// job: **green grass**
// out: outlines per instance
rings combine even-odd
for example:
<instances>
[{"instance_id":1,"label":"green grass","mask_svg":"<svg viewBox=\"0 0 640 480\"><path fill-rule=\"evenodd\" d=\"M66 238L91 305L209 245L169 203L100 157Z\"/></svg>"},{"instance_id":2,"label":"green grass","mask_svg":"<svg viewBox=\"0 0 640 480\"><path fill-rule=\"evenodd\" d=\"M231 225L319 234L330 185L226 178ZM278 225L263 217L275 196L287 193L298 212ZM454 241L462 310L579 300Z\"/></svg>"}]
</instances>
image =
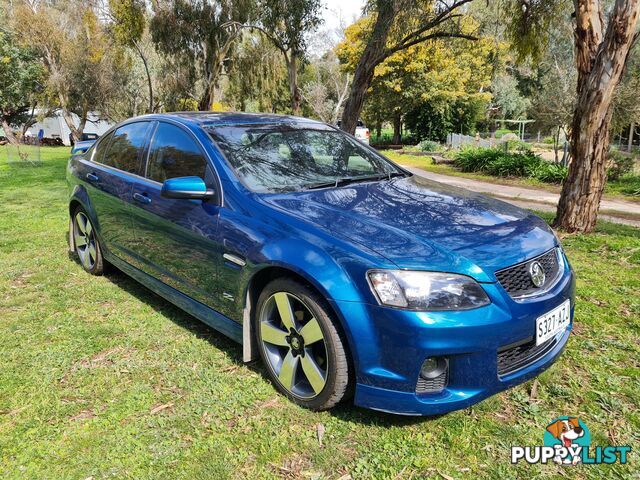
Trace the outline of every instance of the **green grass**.
<instances>
[{"instance_id":1,"label":"green grass","mask_svg":"<svg viewBox=\"0 0 640 480\"><path fill-rule=\"evenodd\" d=\"M343 405L332 412L313 413L294 406L275 392L259 364L243 365L240 347L119 273L92 278L66 253L67 193L64 177L67 149L43 149L41 167L9 166L0 159L0 478L95 478L338 478L349 473L353 478L539 478L560 473L569 478L629 478L638 473L640 429L640 230L602 223L595 234L564 237L564 245L579 277L575 331L562 358L542 376L466 410L430 419L404 418ZM590 429L595 443L633 446L629 465L566 468L509 464L510 445L540 445L546 424L558 415L579 415ZM325 428L321 447L317 438L318 424Z\"/></svg>"}]
</instances>

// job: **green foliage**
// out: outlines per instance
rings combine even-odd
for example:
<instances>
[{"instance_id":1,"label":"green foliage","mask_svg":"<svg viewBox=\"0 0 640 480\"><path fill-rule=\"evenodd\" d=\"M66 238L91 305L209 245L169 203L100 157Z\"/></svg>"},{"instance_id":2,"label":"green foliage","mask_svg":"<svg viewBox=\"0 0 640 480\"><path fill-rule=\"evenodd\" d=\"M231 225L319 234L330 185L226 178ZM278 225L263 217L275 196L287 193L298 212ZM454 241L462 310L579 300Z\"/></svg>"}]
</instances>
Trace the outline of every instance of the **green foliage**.
<instances>
[{"instance_id":1,"label":"green foliage","mask_svg":"<svg viewBox=\"0 0 640 480\"><path fill-rule=\"evenodd\" d=\"M553 164L546 161L529 151L522 151L514 153L509 153L503 149L497 148L483 148L471 147L461 149L454 158L455 165L464 172L480 172L495 176L505 177L510 176L534 178L547 183L562 183L567 175L567 168L559 164Z\"/></svg>"},{"instance_id":2,"label":"green foliage","mask_svg":"<svg viewBox=\"0 0 640 480\"><path fill-rule=\"evenodd\" d=\"M405 117L405 125L420 139L427 138L445 142L449 132L460 132L464 134L469 134L474 132L477 122L483 117L486 106L486 102L482 99L474 98L463 98L453 101L434 99L424 102L407 113Z\"/></svg>"},{"instance_id":3,"label":"green foliage","mask_svg":"<svg viewBox=\"0 0 640 480\"><path fill-rule=\"evenodd\" d=\"M261 0L258 7L261 23L279 49L286 51L291 51L299 55L304 53L306 49L306 41L305 37L309 32L313 31L322 24L322 16L323 2L319 0Z\"/></svg>"},{"instance_id":4,"label":"green foliage","mask_svg":"<svg viewBox=\"0 0 640 480\"><path fill-rule=\"evenodd\" d=\"M145 29L145 4L143 0L109 0L109 8L114 21L111 27L114 37L120 44L132 47L139 41L143 34Z\"/></svg>"},{"instance_id":5,"label":"green foliage","mask_svg":"<svg viewBox=\"0 0 640 480\"><path fill-rule=\"evenodd\" d=\"M418 145L419 150L425 152L433 152L437 151L441 149L441 145L438 142L430 140L422 140Z\"/></svg>"},{"instance_id":6,"label":"green foliage","mask_svg":"<svg viewBox=\"0 0 640 480\"><path fill-rule=\"evenodd\" d=\"M14 40L13 36L0 30L0 118L10 123L18 123L22 120L18 118L27 111L28 107L32 104L34 93L43 89L44 71L39 60L31 49L19 46Z\"/></svg>"},{"instance_id":7,"label":"green foliage","mask_svg":"<svg viewBox=\"0 0 640 480\"><path fill-rule=\"evenodd\" d=\"M607 178L610 180L616 180L623 176L632 172L635 164L635 159L631 156L627 155L615 150L611 150L609 153L609 158L610 164L607 170Z\"/></svg>"},{"instance_id":8,"label":"green foliage","mask_svg":"<svg viewBox=\"0 0 640 480\"><path fill-rule=\"evenodd\" d=\"M209 109L214 101L214 95L219 83L227 59L232 53L232 47L239 34L239 25L248 22L254 12L254 4L252 0L227 0L216 2L205 2L198 0L174 0L157 11L150 24L152 38L158 52L169 57L171 62L178 66L181 71L181 77L186 80L187 91L181 92L181 98L196 95L200 98L199 105L200 109ZM194 93L196 85L200 91Z\"/></svg>"}]
</instances>

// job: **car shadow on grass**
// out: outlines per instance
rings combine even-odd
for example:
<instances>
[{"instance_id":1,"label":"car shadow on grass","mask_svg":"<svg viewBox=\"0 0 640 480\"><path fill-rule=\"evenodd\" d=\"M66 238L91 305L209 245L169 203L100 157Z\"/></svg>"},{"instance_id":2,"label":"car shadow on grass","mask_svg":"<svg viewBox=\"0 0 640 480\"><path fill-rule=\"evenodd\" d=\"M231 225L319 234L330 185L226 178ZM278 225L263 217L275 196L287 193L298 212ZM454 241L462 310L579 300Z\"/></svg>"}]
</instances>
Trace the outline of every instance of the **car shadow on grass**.
<instances>
[{"instance_id":1,"label":"car shadow on grass","mask_svg":"<svg viewBox=\"0 0 640 480\"><path fill-rule=\"evenodd\" d=\"M245 366L262 376L265 381L271 383L266 370L259 359L246 363L242 360L242 346L230 339L220 332L202 322L112 266L108 267L103 277L150 307L160 314L200 339L206 340L212 346L225 352L230 360L238 366ZM424 417L399 415L371 410L355 406L351 399L328 411L329 414L343 421L380 427L394 427L407 426L437 419L443 415ZM74 253L68 252L69 258L82 268L80 261ZM281 395L276 391L274 386L274 394Z\"/></svg>"}]
</instances>

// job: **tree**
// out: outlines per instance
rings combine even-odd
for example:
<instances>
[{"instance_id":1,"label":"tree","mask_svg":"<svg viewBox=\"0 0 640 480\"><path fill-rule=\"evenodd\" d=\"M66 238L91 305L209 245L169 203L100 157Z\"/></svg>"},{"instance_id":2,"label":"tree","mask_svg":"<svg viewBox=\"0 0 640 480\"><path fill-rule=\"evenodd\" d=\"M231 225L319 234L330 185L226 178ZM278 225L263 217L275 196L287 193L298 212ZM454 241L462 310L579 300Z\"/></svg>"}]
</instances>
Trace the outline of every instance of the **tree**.
<instances>
[{"instance_id":1,"label":"tree","mask_svg":"<svg viewBox=\"0 0 640 480\"><path fill-rule=\"evenodd\" d=\"M107 103L117 96L126 79L130 63L124 52L112 43L97 15L90 5L81 0L61 3L29 3L16 6L12 17L14 30L21 43L32 48L40 57L48 75L47 90L50 102L60 107L64 119L75 141L80 140L90 111L103 109ZM75 125L72 113L76 113L80 119L79 125Z\"/></svg>"},{"instance_id":2,"label":"tree","mask_svg":"<svg viewBox=\"0 0 640 480\"><path fill-rule=\"evenodd\" d=\"M400 143L403 118L410 119L412 132L428 138L443 140L453 127L458 132L461 126L465 131L474 127L479 115L484 113L484 107L491 96L487 90L491 82L492 60L495 49L492 39L483 39L476 42L469 42L463 39L453 38L446 42L431 39L395 52L376 67L368 91L363 114L368 123L378 127L384 121L390 121L394 128L393 143ZM346 39L337 46L337 53L347 71L354 69L364 48L373 18L365 17L346 29ZM460 32L470 34L477 29L477 23L469 17L460 17L458 27Z\"/></svg>"},{"instance_id":3,"label":"tree","mask_svg":"<svg viewBox=\"0 0 640 480\"><path fill-rule=\"evenodd\" d=\"M326 123L336 124L347 96L350 82L350 74L342 71L339 61L335 53L329 49L322 57L314 59L304 73L309 79L302 85L302 96L314 115Z\"/></svg>"},{"instance_id":4,"label":"tree","mask_svg":"<svg viewBox=\"0 0 640 480\"><path fill-rule=\"evenodd\" d=\"M430 0L373 0L371 6L373 19L371 28L368 33L365 47L355 69L349 96L346 102L342 118L342 129L353 134L363 105L365 96L375 72L375 68L387 58L395 53L428 40L454 37L470 39L477 39L474 35L462 33L459 28L460 9L472 0L458 0L438 2Z\"/></svg>"},{"instance_id":5,"label":"tree","mask_svg":"<svg viewBox=\"0 0 640 480\"><path fill-rule=\"evenodd\" d=\"M10 34L0 30L0 121L6 137L9 142L15 144L19 142L13 133L11 125L22 123L27 112L34 101L34 93L41 89L44 72L37 57L31 50L17 45Z\"/></svg>"},{"instance_id":6,"label":"tree","mask_svg":"<svg viewBox=\"0 0 640 480\"><path fill-rule=\"evenodd\" d=\"M158 6L150 26L154 43L161 53L172 56L174 61L189 71L190 78L198 78L202 85L199 103L199 110L210 110L216 102L216 92L228 58L235 41L239 38L241 27L250 19L253 12L253 0L223 0L216 2L210 2L203 0L173 0L166 4Z\"/></svg>"},{"instance_id":7,"label":"tree","mask_svg":"<svg viewBox=\"0 0 640 480\"><path fill-rule=\"evenodd\" d=\"M134 50L140 58L143 64L147 80L149 101L148 113L153 113L156 108L154 97L153 83L149 66L149 62L141 44L141 41L146 28L145 5L144 0L109 0L109 12L112 20L111 31L115 39L119 44L130 48Z\"/></svg>"},{"instance_id":8,"label":"tree","mask_svg":"<svg viewBox=\"0 0 640 480\"><path fill-rule=\"evenodd\" d=\"M300 108L302 97L299 89L297 76L300 61L304 58L306 51L305 35L314 30L322 23L321 12L322 4L321 0L263 0L259 5L261 23L253 27L262 31L282 53L287 67L292 113L296 115L300 114Z\"/></svg>"},{"instance_id":9,"label":"tree","mask_svg":"<svg viewBox=\"0 0 640 480\"><path fill-rule=\"evenodd\" d=\"M224 101L236 110L258 112L281 112L287 110L290 102L287 74L287 70L284 64L281 53L265 35L250 29L244 29L243 37L229 63L229 72L227 86L225 90Z\"/></svg>"},{"instance_id":10,"label":"tree","mask_svg":"<svg viewBox=\"0 0 640 480\"><path fill-rule=\"evenodd\" d=\"M621 79L632 47L638 37L636 29L640 8L640 0L616 0L611 9L605 14L605 5L599 0L574 0L575 13L574 42L577 76L577 98L571 126L571 161L567 178L563 185L554 226L570 232L589 232L595 229L597 215L606 181L606 168L615 90ZM538 14L535 10L539 3L550 4L555 2L532 2L528 0L513 1L515 20L512 29L513 42L525 53L533 53L535 58L538 47L530 47L539 43L539 38L532 37L541 25L548 25L557 16L557 11Z\"/></svg>"}]
</instances>

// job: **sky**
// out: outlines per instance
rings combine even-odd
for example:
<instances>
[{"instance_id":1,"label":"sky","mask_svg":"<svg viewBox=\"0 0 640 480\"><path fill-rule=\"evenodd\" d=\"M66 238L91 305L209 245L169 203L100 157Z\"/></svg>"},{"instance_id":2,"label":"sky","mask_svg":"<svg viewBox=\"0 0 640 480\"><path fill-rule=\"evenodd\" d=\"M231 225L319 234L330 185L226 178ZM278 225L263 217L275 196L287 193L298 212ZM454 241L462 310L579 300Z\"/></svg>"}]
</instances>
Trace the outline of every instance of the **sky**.
<instances>
[{"instance_id":1,"label":"sky","mask_svg":"<svg viewBox=\"0 0 640 480\"><path fill-rule=\"evenodd\" d=\"M325 51L331 48L340 40L339 33L342 28L351 24L360 17L365 0L324 0L325 8L323 11L324 24L319 28L323 32L327 32L331 38L329 42L319 41L311 42L310 49L312 53L321 55Z\"/></svg>"},{"instance_id":2,"label":"sky","mask_svg":"<svg viewBox=\"0 0 640 480\"><path fill-rule=\"evenodd\" d=\"M346 26L354 22L353 20L361 15L362 8L364 5L364 0L325 0L325 4L327 8L324 13L325 26L331 28L337 28L340 26L340 22L339 18L341 17Z\"/></svg>"}]
</instances>

